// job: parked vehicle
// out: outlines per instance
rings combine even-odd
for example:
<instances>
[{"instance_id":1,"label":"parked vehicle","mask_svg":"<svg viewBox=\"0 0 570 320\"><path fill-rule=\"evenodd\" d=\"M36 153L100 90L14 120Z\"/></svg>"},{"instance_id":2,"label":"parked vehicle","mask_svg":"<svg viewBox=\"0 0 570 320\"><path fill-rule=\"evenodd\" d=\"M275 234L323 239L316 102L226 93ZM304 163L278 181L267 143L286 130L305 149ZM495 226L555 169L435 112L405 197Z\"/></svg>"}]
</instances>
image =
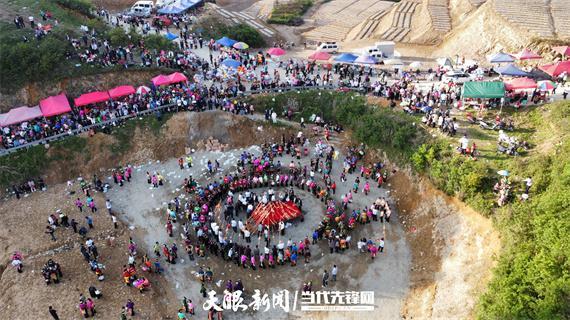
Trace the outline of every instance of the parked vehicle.
<instances>
[{"instance_id":1,"label":"parked vehicle","mask_svg":"<svg viewBox=\"0 0 570 320\"><path fill-rule=\"evenodd\" d=\"M340 50L340 46L335 42L322 42L317 45L317 51L321 51L331 53L336 53Z\"/></svg>"},{"instance_id":2,"label":"parked vehicle","mask_svg":"<svg viewBox=\"0 0 570 320\"><path fill-rule=\"evenodd\" d=\"M154 1L148 0L142 0L135 2L135 3L131 8L129 12L130 15L141 17L150 17L152 14L155 8Z\"/></svg>"},{"instance_id":3,"label":"parked vehicle","mask_svg":"<svg viewBox=\"0 0 570 320\"><path fill-rule=\"evenodd\" d=\"M442 78L442 82L449 83L447 82L452 82L458 84L462 84L466 82L474 80L474 76L470 74L460 71L449 71L443 75Z\"/></svg>"}]
</instances>

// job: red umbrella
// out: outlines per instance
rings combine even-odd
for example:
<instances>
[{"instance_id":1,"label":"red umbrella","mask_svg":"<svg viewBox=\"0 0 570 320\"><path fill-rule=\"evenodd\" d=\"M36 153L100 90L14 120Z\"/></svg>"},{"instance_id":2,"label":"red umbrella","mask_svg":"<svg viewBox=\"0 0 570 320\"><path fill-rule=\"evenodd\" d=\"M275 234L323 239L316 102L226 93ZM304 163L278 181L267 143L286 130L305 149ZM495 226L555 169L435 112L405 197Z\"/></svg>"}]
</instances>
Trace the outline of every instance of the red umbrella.
<instances>
[{"instance_id":1,"label":"red umbrella","mask_svg":"<svg viewBox=\"0 0 570 320\"><path fill-rule=\"evenodd\" d=\"M332 57L331 56L329 53L321 51L316 51L308 57L311 60L328 60Z\"/></svg>"},{"instance_id":2,"label":"red umbrella","mask_svg":"<svg viewBox=\"0 0 570 320\"><path fill-rule=\"evenodd\" d=\"M570 57L570 46L559 46L558 47L554 47L551 49L557 52L560 53L565 56Z\"/></svg>"},{"instance_id":3,"label":"red umbrella","mask_svg":"<svg viewBox=\"0 0 570 320\"><path fill-rule=\"evenodd\" d=\"M518 60L525 60L536 59L540 59L543 58L539 55L526 48L516 55L516 56Z\"/></svg>"},{"instance_id":4,"label":"red umbrella","mask_svg":"<svg viewBox=\"0 0 570 320\"><path fill-rule=\"evenodd\" d=\"M285 54L286 52L286 51L280 48L274 47L267 50L267 51L270 55L275 56L281 56Z\"/></svg>"}]
</instances>

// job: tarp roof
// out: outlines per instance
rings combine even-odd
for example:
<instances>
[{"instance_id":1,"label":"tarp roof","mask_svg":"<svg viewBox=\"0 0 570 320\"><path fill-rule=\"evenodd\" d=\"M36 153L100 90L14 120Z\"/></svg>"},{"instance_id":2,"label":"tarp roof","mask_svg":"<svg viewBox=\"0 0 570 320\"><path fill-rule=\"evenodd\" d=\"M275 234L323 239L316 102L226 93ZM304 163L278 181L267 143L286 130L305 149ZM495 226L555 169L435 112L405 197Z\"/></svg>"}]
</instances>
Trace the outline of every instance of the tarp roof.
<instances>
[{"instance_id":1,"label":"tarp roof","mask_svg":"<svg viewBox=\"0 0 570 320\"><path fill-rule=\"evenodd\" d=\"M565 72L570 73L570 61L563 61L552 64L544 65L545 66L540 66L539 68L551 76L555 77Z\"/></svg>"},{"instance_id":2,"label":"tarp roof","mask_svg":"<svg viewBox=\"0 0 570 320\"><path fill-rule=\"evenodd\" d=\"M516 55L517 59L522 60L537 59L541 59L542 57L527 48L526 48Z\"/></svg>"},{"instance_id":3,"label":"tarp roof","mask_svg":"<svg viewBox=\"0 0 570 320\"><path fill-rule=\"evenodd\" d=\"M511 55L504 53L500 52L493 55L489 56L489 62L494 63L499 63L512 62L515 60Z\"/></svg>"},{"instance_id":4,"label":"tarp roof","mask_svg":"<svg viewBox=\"0 0 570 320\"><path fill-rule=\"evenodd\" d=\"M178 14L182 13L187 10L198 5L203 1L201 0L177 0L169 5L162 8L157 11L160 14Z\"/></svg>"},{"instance_id":5,"label":"tarp roof","mask_svg":"<svg viewBox=\"0 0 570 320\"><path fill-rule=\"evenodd\" d=\"M105 91L94 91L96 92L92 92L84 94L73 100L76 107L82 106L95 103L103 102L109 100L109 94Z\"/></svg>"},{"instance_id":6,"label":"tarp roof","mask_svg":"<svg viewBox=\"0 0 570 320\"><path fill-rule=\"evenodd\" d=\"M0 126L6 126L19 123L37 118L42 117L42 113L39 106L31 107L24 106L20 107L9 110L7 113L0 115Z\"/></svg>"},{"instance_id":7,"label":"tarp roof","mask_svg":"<svg viewBox=\"0 0 570 320\"><path fill-rule=\"evenodd\" d=\"M495 70L500 74L502 75L515 76L526 76L529 74L528 73L520 69L514 65L512 64L507 64L509 65L499 67Z\"/></svg>"},{"instance_id":8,"label":"tarp roof","mask_svg":"<svg viewBox=\"0 0 570 320\"><path fill-rule=\"evenodd\" d=\"M171 81L169 77L165 75L159 75L151 79L152 83L156 86L166 85L170 84L170 80Z\"/></svg>"},{"instance_id":9,"label":"tarp roof","mask_svg":"<svg viewBox=\"0 0 570 320\"><path fill-rule=\"evenodd\" d=\"M321 51L315 51L315 52L311 54L308 58L312 60L329 60L331 56L329 53Z\"/></svg>"},{"instance_id":10,"label":"tarp roof","mask_svg":"<svg viewBox=\"0 0 570 320\"><path fill-rule=\"evenodd\" d=\"M221 39L216 40L216 44L217 43L223 46L228 47L232 47L237 41L224 36L225 37L219 38Z\"/></svg>"},{"instance_id":11,"label":"tarp roof","mask_svg":"<svg viewBox=\"0 0 570 320\"><path fill-rule=\"evenodd\" d=\"M354 62L354 63L367 64L374 64L376 63L376 59L374 57L367 55L360 55Z\"/></svg>"},{"instance_id":12,"label":"tarp roof","mask_svg":"<svg viewBox=\"0 0 570 320\"><path fill-rule=\"evenodd\" d=\"M59 95L48 97L48 98L41 100L39 105L43 116L48 117L70 112L71 108L68 100L64 93Z\"/></svg>"},{"instance_id":13,"label":"tarp roof","mask_svg":"<svg viewBox=\"0 0 570 320\"><path fill-rule=\"evenodd\" d=\"M338 62L351 63L355 61L358 57L359 56L349 53L343 53L334 58L334 61Z\"/></svg>"},{"instance_id":14,"label":"tarp roof","mask_svg":"<svg viewBox=\"0 0 570 320\"><path fill-rule=\"evenodd\" d=\"M170 84L174 83L183 82L184 82L188 80L186 76L183 74L179 72L175 72L167 76L170 80Z\"/></svg>"},{"instance_id":15,"label":"tarp roof","mask_svg":"<svg viewBox=\"0 0 570 320\"><path fill-rule=\"evenodd\" d=\"M480 82L473 81L469 82L465 82L463 85L463 98L500 98L504 96L505 92L505 87L503 82Z\"/></svg>"},{"instance_id":16,"label":"tarp roof","mask_svg":"<svg viewBox=\"0 0 570 320\"><path fill-rule=\"evenodd\" d=\"M557 52L560 53L565 56L570 56L570 46L559 46L558 47L554 47L551 49Z\"/></svg>"},{"instance_id":17,"label":"tarp roof","mask_svg":"<svg viewBox=\"0 0 570 320\"><path fill-rule=\"evenodd\" d=\"M119 86L109 90L108 93L111 98L116 98L129 95L134 94L136 91L134 87L129 85L122 85L124 86Z\"/></svg>"},{"instance_id":18,"label":"tarp roof","mask_svg":"<svg viewBox=\"0 0 570 320\"><path fill-rule=\"evenodd\" d=\"M533 89L537 87L537 83L532 79L525 77L520 77L522 78L517 78L509 80L504 82L505 84L505 89L508 90L531 89Z\"/></svg>"}]
</instances>

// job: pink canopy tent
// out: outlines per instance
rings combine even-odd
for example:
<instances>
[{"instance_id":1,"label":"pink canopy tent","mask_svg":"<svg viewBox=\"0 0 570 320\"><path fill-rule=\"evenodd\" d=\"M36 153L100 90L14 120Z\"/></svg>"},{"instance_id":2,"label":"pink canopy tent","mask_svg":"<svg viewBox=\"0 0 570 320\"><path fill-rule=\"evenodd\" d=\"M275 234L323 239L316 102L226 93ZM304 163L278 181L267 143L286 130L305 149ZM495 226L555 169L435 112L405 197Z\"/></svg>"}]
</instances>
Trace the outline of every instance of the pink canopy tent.
<instances>
[{"instance_id":1,"label":"pink canopy tent","mask_svg":"<svg viewBox=\"0 0 570 320\"><path fill-rule=\"evenodd\" d=\"M537 83L532 79L525 77L520 77L522 78L517 78L509 80L510 81L505 81L505 88L508 90L532 89L533 89L537 87Z\"/></svg>"},{"instance_id":2,"label":"pink canopy tent","mask_svg":"<svg viewBox=\"0 0 570 320\"><path fill-rule=\"evenodd\" d=\"M516 57L519 61L520 60L541 59L542 57L539 55L526 48L524 49L516 55Z\"/></svg>"},{"instance_id":3,"label":"pink canopy tent","mask_svg":"<svg viewBox=\"0 0 570 320\"><path fill-rule=\"evenodd\" d=\"M136 91L134 87L129 85L122 85L124 86L119 86L109 90L108 93L111 98L116 98L129 95L134 94Z\"/></svg>"},{"instance_id":4,"label":"pink canopy tent","mask_svg":"<svg viewBox=\"0 0 570 320\"><path fill-rule=\"evenodd\" d=\"M170 84L182 82L184 82L188 80L186 76L183 74L179 72L176 72L169 75L168 76L169 80L170 78Z\"/></svg>"},{"instance_id":5,"label":"pink canopy tent","mask_svg":"<svg viewBox=\"0 0 570 320\"><path fill-rule=\"evenodd\" d=\"M565 56L570 57L570 46L559 46L558 47L554 47L551 49L557 52L560 53Z\"/></svg>"},{"instance_id":6,"label":"pink canopy tent","mask_svg":"<svg viewBox=\"0 0 570 320\"><path fill-rule=\"evenodd\" d=\"M553 77L556 77L561 74L565 72L570 73L570 61L563 61L552 64L544 65L545 66L540 66L539 68L548 74Z\"/></svg>"},{"instance_id":7,"label":"pink canopy tent","mask_svg":"<svg viewBox=\"0 0 570 320\"><path fill-rule=\"evenodd\" d=\"M37 118L42 116L42 112L38 106L33 107L21 106L23 107L14 108L10 110L6 113L1 115L0 120L0 126L6 126L19 123Z\"/></svg>"},{"instance_id":8,"label":"pink canopy tent","mask_svg":"<svg viewBox=\"0 0 570 320\"><path fill-rule=\"evenodd\" d=\"M70 112L71 108L68 100L64 93L59 95L48 97L48 98L41 100L39 105L43 116L48 117Z\"/></svg>"},{"instance_id":9,"label":"pink canopy tent","mask_svg":"<svg viewBox=\"0 0 570 320\"><path fill-rule=\"evenodd\" d=\"M274 47L267 50L267 51L270 55L275 56L281 56L285 54L286 53L285 50L282 49L277 47Z\"/></svg>"},{"instance_id":10,"label":"pink canopy tent","mask_svg":"<svg viewBox=\"0 0 570 320\"><path fill-rule=\"evenodd\" d=\"M170 84L171 78L170 80L169 76L163 75L159 75L153 78L152 77L152 82L155 86L159 86L166 85Z\"/></svg>"},{"instance_id":11,"label":"pink canopy tent","mask_svg":"<svg viewBox=\"0 0 570 320\"><path fill-rule=\"evenodd\" d=\"M332 57L331 56L329 53L321 51L316 51L308 57L311 60L328 60Z\"/></svg>"},{"instance_id":12,"label":"pink canopy tent","mask_svg":"<svg viewBox=\"0 0 570 320\"><path fill-rule=\"evenodd\" d=\"M92 92L84 94L80 96L74 100L74 103L76 107L82 106L95 103L103 102L109 100L109 94L105 91L95 91L97 92Z\"/></svg>"}]
</instances>

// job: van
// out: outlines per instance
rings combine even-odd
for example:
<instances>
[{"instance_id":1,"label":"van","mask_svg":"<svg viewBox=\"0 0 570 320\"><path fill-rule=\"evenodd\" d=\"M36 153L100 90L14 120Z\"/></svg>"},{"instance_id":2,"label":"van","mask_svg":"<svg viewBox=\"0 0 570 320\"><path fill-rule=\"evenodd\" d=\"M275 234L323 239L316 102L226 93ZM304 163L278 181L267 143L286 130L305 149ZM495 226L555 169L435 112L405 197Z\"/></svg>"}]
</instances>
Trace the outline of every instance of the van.
<instances>
[{"instance_id":1,"label":"van","mask_svg":"<svg viewBox=\"0 0 570 320\"><path fill-rule=\"evenodd\" d=\"M368 55L373 56L371 55L376 54L381 53L379 49L375 47L367 47L362 50L362 54L364 55Z\"/></svg>"},{"instance_id":2,"label":"van","mask_svg":"<svg viewBox=\"0 0 570 320\"><path fill-rule=\"evenodd\" d=\"M321 42L323 43L319 43L317 47L317 51L321 51L329 53L336 53L340 50L340 46L335 42Z\"/></svg>"},{"instance_id":3,"label":"van","mask_svg":"<svg viewBox=\"0 0 570 320\"><path fill-rule=\"evenodd\" d=\"M131 7L130 12L131 14L136 16L147 17L151 15L154 9L154 2L149 0L145 0L143 1L138 1Z\"/></svg>"}]
</instances>

